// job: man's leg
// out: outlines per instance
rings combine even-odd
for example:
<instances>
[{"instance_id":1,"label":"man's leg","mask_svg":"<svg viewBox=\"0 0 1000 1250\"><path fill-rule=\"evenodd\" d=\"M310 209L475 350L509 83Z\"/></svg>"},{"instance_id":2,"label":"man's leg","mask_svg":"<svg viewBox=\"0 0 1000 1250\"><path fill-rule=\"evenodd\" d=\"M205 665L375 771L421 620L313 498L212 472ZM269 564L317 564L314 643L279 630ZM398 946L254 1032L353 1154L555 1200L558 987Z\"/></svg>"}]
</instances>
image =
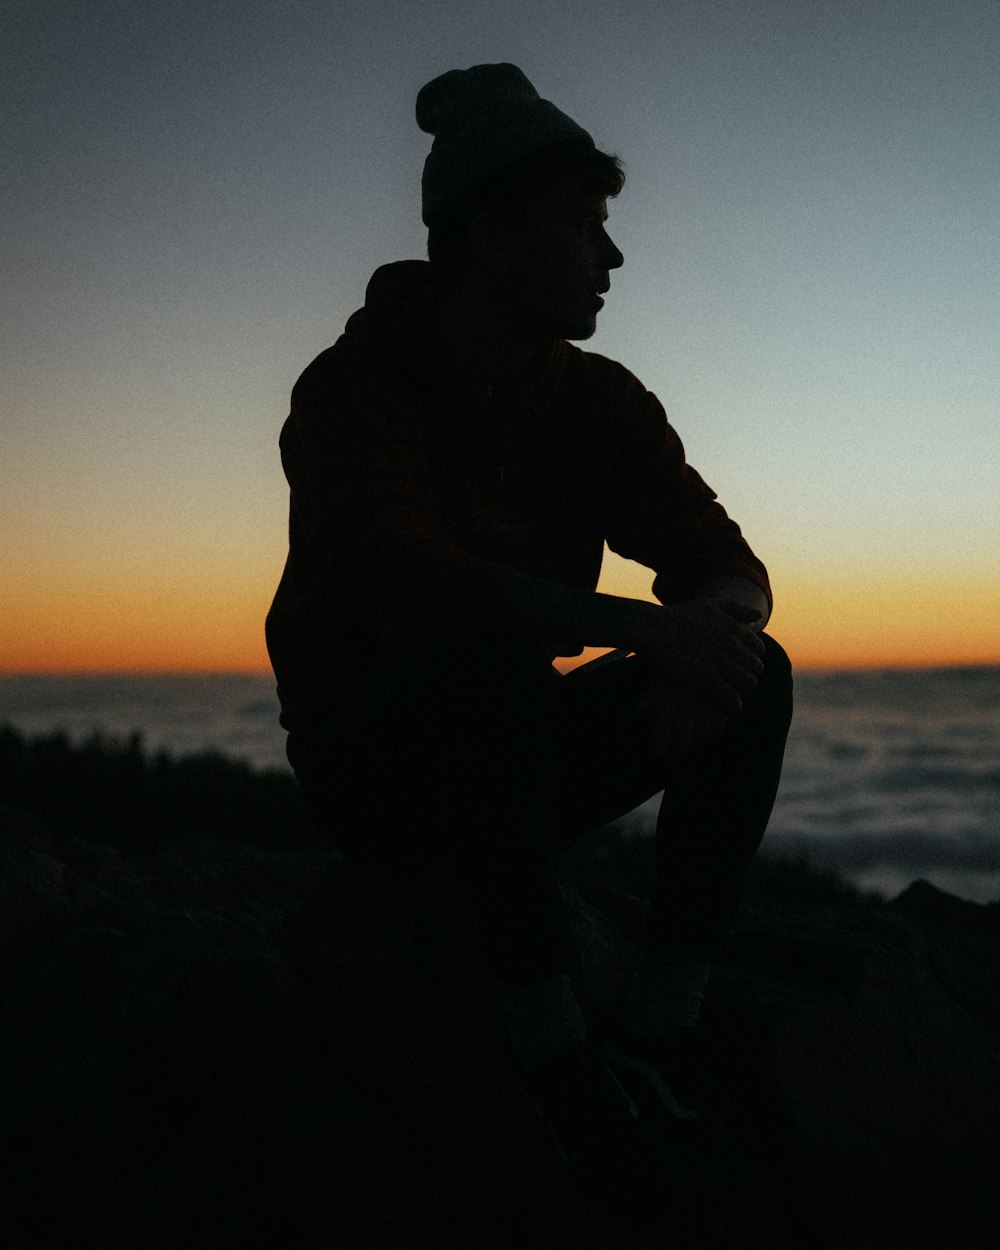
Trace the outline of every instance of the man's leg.
<instances>
[{"instance_id":1,"label":"man's leg","mask_svg":"<svg viewBox=\"0 0 1000 1250\"><path fill-rule=\"evenodd\" d=\"M579 964L579 952L554 871L558 843L551 787L552 700L557 677L544 655L485 643L422 657L376 689L328 735L291 735L288 750L308 806L347 852L380 865L410 870L434 891L462 897L476 918L481 946L498 983L506 1046L520 1080L539 1105L565 1154L625 1156L635 1131L635 1108L587 1036L585 1023L568 974Z\"/></svg>"},{"instance_id":2,"label":"man's leg","mask_svg":"<svg viewBox=\"0 0 1000 1250\"><path fill-rule=\"evenodd\" d=\"M781 647L765 635L765 670L742 712L718 739L666 764L651 757L645 727L633 711L648 686L649 671L636 656L557 678L545 659L522 648L473 644L424 656L371 691L364 704L341 717L338 739L289 742L289 751L307 801L350 853L391 863L434 861L481 901L482 935L488 955L503 980L529 982L572 968L578 955L553 872L556 851L664 790L657 826L658 875L645 942L650 949L678 949L707 961L722 955L747 871L763 835L774 802L791 712L791 668Z\"/></svg>"},{"instance_id":3,"label":"man's leg","mask_svg":"<svg viewBox=\"0 0 1000 1250\"><path fill-rule=\"evenodd\" d=\"M632 809L664 786L673 771L650 757L643 727L632 711L648 685L648 673L635 657L559 679L544 659L522 649L476 643L422 658L370 693L363 705L349 710L328 735L291 735L288 751L308 805L347 852L387 864L428 865L475 903L483 949L507 994L508 1022L520 1031L526 1055L553 1053L583 1027L566 974L578 963L578 952L555 876L556 848ZM781 746L764 753L773 765L770 800L760 799L750 834L710 837L718 854L704 858L690 851L710 816L688 800L680 802L681 820L661 820L658 836L663 852L677 839L673 853L661 855L668 871L691 872L692 888L708 896L705 909L692 904L663 924L661 909L672 901L659 887L649 931L650 943L703 941L707 929L723 941L745 872L767 820L781 758ZM703 765L710 784L728 785L726 752L714 767ZM788 716L763 716L783 745ZM771 643L773 673L780 671L783 653ZM716 880L724 881L721 901L713 892ZM672 885L686 898L680 876ZM595 1088L609 1088L598 1072Z\"/></svg>"},{"instance_id":4,"label":"man's leg","mask_svg":"<svg viewBox=\"0 0 1000 1250\"><path fill-rule=\"evenodd\" d=\"M656 826L658 872L645 940L650 949L680 947L711 960L722 955L739 902L746 874L763 837L776 795L791 714L792 670L782 647L765 634L765 666L755 691L743 700L743 710L716 740L694 749L678 760L662 761L650 756L647 729L633 710L648 688L650 673L640 658L629 657L590 671L586 665L558 681L555 744L554 803L560 815L560 836L564 846L664 790Z\"/></svg>"},{"instance_id":5,"label":"man's leg","mask_svg":"<svg viewBox=\"0 0 1000 1250\"><path fill-rule=\"evenodd\" d=\"M677 1121L690 1119L704 1095L705 1064L696 1026L711 965L724 954L748 869L763 836L776 795L791 712L791 667L782 648L765 635L765 666L755 691L743 700L743 710L718 739L666 763L650 756L648 727L633 710L648 688L650 672L636 656L589 670L585 666L559 683L561 715L557 732L563 839L568 842L664 789L656 829L658 872L647 923L643 961L623 1008L615 1043L607 1052L615 1071L640 1105L655 1137L663 1125L670 1139Z\"/></svg>"},{"instance_id":6,"label":"man's leg","mask_svg":"<svg viewBox=\"0 0 1000 1250\"><path fill-rule=\"evenodd\" d=\"M664 790L656 830L658 872L647 924L643 965L622 1014L624 1031L636 1041L662 1042L684 1026L696 1023L710 966L724 954L749 867L763 836L775 798L791 714L791 669L783 649L765 634L765 669L753 694L744 699L744 709L719 738L674 761L657 761L649 755L648 730L632 710L648 687L649 671L635 656L590 670L585 666L560 682L559 780L566 842Z\"/></svg>"},{"instance_id":7,"label":"man's leg","mask_svg":"<svg viewBox=\"0 0 1000 1250\"><path fill-rule=\"evenodd\" d=\"M694 750L666 769L664 794L657 820L657 881L650 911L647 944L653 950L680 950L710 961L723 957L749 868L763 838L777 793L792 710L791 664L781 646L765 634L765 666L755 691L744 699L743 710L716 741Z\"/></svg>"},{"instance_id":8,"label":"man's leg","mask_svg":"<svg viewBox=\"0 0 1000 1250\"><path fill-rule=\"evenodd\" d=\"M483 951L499 979L510 984L535 984L570 970L580 958L553 870L557 846L547 784L554 672L543 654L479 640L416 657L404 668L371 687L362 703L343 711L327 732L289 735L289 755L310 811L346 852L396 874L416 870L419 879L439 885L447 895L473 899Z\"/></svg>"}]
</instances>

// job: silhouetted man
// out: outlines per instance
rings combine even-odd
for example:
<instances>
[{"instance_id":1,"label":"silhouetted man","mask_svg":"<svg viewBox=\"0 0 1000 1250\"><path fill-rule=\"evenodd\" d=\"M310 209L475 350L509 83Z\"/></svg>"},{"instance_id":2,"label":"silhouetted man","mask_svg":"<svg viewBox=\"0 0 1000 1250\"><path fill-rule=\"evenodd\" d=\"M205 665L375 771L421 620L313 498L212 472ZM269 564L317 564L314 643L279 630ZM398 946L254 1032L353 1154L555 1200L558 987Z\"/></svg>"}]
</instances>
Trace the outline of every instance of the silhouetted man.
<instances>
[{"instance_id":1,"label":"silhouetted man","mask_svg":"<svg viewBox=\"0 0 1000 1250\"><path fill-rule=\"evenodd\" d=\"M429 262L405 261L378 268L342 337L307 368L295 386L280 446L291 495L289 555L266 625L291 760L307 803L338 845L357 858L429 865L476 900L481 945L498 980L510 1061L571 1153L629 1111L620 1085L674 1079L680 1040L695 1026L710 965L723 954L748 867L763 835L776 793L791 710L791 670L782 649L762 632L772 607L767 572L685 455L658 401L623 366L566 342L590 338L621 253L606 233L607 201L622 189L623 168L508 63L451 71L427 84L417 96L417 123L435 138L422 175ZM658 878L648 919L644 959L610 1047L591 1041L572 986L580 956L554 872L558 850L638 805L665 788L657 823ZM654 570L655 603L596 593L604 545ZM551 662L588 646L616 648L624 657L561 676Z\"/></svg>"}]
</instances>

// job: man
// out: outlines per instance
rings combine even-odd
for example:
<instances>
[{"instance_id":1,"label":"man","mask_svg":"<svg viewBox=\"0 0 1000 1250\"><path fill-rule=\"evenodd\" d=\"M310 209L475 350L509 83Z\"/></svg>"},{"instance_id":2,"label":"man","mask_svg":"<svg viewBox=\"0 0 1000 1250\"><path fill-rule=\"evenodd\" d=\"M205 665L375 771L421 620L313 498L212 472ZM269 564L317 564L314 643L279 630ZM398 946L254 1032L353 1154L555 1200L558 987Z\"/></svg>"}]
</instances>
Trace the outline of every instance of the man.
<instances>
[{"instance_id":1,"label":"man","mask_svg":"<svg viewBox=\"0 0 1000 1250\"><path fill-rule=\"evenodd\" d=\"M606 232L607 202L624 184L620 161L597 150L589 134L536 92L516 66L499 63L443 73L417 95L417 121L435 139L422 175L429 262L400 262L379 268L341 338L310 365L295 386L280 449L291 491L290 554L266 624L291 761L311 810L345 852L386 865L419 864L475 902L479 941L497 979L510 1061L570 1154L633 1112L620 1087L646 1076L667 1101L663 1082L696 1022L710 964L723 954L745 875L771 814L791 711L791 670L780 647L761 632L772 607L767 573L711 491L689 465L657 399L620 365L568 343L589 338L622 255ZM658 881L651 905L643 964L609 1049L594 1044L572 988L579 955L554 872L558 850L666 788L657 823ZM595 592L604 544L654 570L657 604ZM551 662L588 646L611 647L623 658L561 677Z\"/></svg>"}]
</instances>

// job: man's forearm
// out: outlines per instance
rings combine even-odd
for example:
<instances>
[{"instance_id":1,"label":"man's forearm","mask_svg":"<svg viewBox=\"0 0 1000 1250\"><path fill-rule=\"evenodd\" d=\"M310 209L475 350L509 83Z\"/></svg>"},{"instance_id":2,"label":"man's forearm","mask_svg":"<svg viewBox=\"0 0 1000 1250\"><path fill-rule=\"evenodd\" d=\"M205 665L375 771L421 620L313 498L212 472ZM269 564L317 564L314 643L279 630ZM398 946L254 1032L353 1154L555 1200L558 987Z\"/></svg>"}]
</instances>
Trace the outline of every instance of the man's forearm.
<instances>
[{"instance_id":1,"label":"man's forearm","mask_svg":"<svg viewBox=\"0 0 1000 1250\"><path fill-rule=\"evenodd\" d=\"M652 618L663 610L657 605L646 601L615 596L552 582L516 571L509 578L502 608L502 625L513 632L530 636L574 641L581 646L637 648L648 635Z\"/></svg>"},{"instance_id":2,"label":"man's forearm","mask_svg":"<svg viewBox=\"0 0 1000 1250\"><path fill-rule=\"evenodd\" d=\"M746 618L760 614L759 600L745 605L746 587L724 583L711 588L719 594L699 595L686 602L668 606L573 588L513 571L508 580L500 606L498 625L508 634L551 642L566 639L582 646L608 647L637 652L670 686L687 691L700 704L708 705L728 718L741 710L741 696L754 688L764 646ZM726 603L739 593L739 602Z\"/></svg>"},{"instance_id":3,"label":"man's forearm","mask_svg":"<svg viewBox=\"0 0 1000 1250\"><path fill-rule=\"evenodd\" d=\"M498 623L506 630L523 636L572 642L581 646L624 648L628 650L661 652L664 641L664 614L670 610L658 604L569 586L513 571L506 585ZM763 590L744 576L732 575L714 579L700 588L697 598L718 602L731 601L745 605L758 613L760 618L752 627L761 630L769 617L768 599Z\"/></svg>"}]
</instances>

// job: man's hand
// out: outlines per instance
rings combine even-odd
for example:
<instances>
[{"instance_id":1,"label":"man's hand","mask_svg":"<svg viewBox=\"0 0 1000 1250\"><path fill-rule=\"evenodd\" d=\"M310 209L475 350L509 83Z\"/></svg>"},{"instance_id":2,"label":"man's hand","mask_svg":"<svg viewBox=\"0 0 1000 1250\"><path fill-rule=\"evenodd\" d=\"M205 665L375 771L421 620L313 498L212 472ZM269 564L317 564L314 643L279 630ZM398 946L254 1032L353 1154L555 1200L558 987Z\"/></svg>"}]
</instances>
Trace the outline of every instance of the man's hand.
<instances>
[{"instance_id":1,"label":"man's hand","mask_svg":"<svg viewBox=\"0 0 1000 1250\"><path fill-rule=\"evenodd\" d=\"M666 683L727 718L742 711L742 698L756 687L758 675L763 671L764 644L755 630L767 608L766 595L743 577L718 578L702 587L697 597L679 605L663 606L550 582L511 569L498 618L498 627L513 637L574 639L574 651L582 645L627 649L643 657ZM746 600L750 590L756 598Z\"/></svg>"},{"instance_id":2,"label":"man's hand","mask_svg":"<svg viewBox=\"0 0 1000 1250\"><path fill-rule=\"evenodd\" d=\"M766 626L770 613L770 609L767 595L756 583L745 577L738 575L723 575L704 584L699 588L696 597L715 601L725 608L737 604L756 610L759 614L759 620L751 625L756 631L762 630Z\"/></svg>"},{"instance_id":3,"label":"man's hand","mask_svg":"<svg viewBox=\"0 0 1000 1250\"><path fill-rule=\"evenodd\" d=\"M742 697L752 692L763 669L764 643L751 626L760 618L757 610L738 603L721 604L709 599L695 599L678 605L655 608L644 615L641 634L630 644L636 652L651 663L659 678L658 686L674 688L699 707L704 707L728 719L742 711Z\"/></svg>"}]
</instances>

